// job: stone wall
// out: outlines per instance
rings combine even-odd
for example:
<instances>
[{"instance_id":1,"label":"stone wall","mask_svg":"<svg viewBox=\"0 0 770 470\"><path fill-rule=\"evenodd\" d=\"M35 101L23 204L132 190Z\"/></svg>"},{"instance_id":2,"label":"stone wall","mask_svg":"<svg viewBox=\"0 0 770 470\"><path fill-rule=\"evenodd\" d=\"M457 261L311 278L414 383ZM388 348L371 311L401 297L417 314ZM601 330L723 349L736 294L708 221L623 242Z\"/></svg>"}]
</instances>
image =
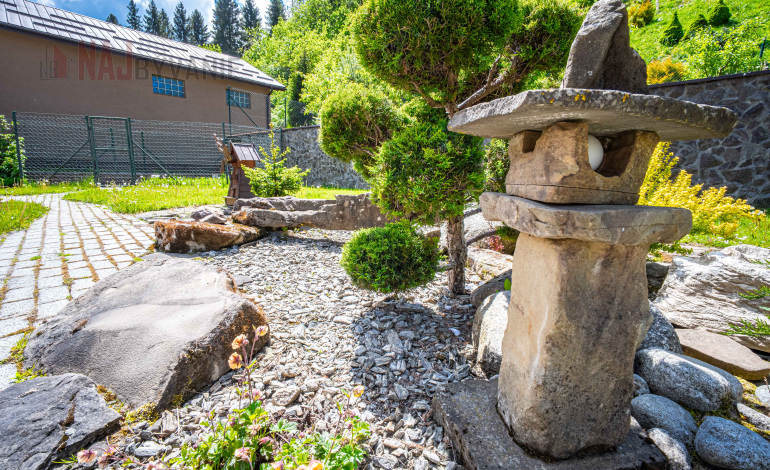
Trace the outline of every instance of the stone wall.
<instances>
[{"instance_id":1,"label":"stone wall","mask_svg":"<svg viewBox=\"0 0 770 470\"><path fill-rule=\"evenodd\" d=\"M757 72L650 86L650 93L704 104L727 107L738 114L739 120L732 134L724 139L709 139L672 143L670 150L680 158L678 168L686 170L693 175L693 183L703 183L705 187L727 187L727 195L745 199L755 207L770 208L770 71Z\"/></svg>"},{"instance_id":2,"label":"stone wall","mask_svg":"<svg viewBox=\"0 0 770 470\"><path fill-rule=\"evenodd\" d=\"M292 150L287 156L287 166L298 166L304 169L312 169L305 179L305 184L309 186L331 186L341 188L349 188L368 189L368 185L354 169L351 164L347 164L332 158L323 152L318 143L319 126L308 126L283 130L282 145Z\"/></svg>"}]
</instances>

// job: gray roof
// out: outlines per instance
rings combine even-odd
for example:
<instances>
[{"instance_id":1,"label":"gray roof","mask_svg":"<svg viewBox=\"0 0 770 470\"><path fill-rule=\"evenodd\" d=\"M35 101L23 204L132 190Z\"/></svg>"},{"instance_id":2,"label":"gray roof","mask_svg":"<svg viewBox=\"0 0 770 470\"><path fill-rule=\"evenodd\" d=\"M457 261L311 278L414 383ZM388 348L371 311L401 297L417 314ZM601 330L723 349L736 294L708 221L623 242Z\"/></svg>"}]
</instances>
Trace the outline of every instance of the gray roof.
<instances>
[{"instance_id":1,"label":"gray roof","mask_svg":"<svg viewBox=\"0 0 770 470\"><path fill-rule=\"evenodd\" d=\"M67 11L24 0L0 0L0 27L8 27L66 41L92 43L105 46L116 52L125 54L127 50L132 50L134 56L210 73L281 90L286 89L282 84L242 59L211 51L195 46L135 30Z\"/></svg>"}]
</instances>

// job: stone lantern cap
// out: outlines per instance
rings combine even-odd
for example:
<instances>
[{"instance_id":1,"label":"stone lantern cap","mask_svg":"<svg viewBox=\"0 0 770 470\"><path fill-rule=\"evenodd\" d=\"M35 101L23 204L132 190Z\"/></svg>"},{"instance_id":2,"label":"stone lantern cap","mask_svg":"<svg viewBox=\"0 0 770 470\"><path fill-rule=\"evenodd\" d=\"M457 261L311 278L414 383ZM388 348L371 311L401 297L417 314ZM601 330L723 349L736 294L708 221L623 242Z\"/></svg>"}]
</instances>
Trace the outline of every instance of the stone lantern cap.
<instances>
[{"instance_id":1,"label":"stone lantern cap","mask_svg":"<svg viewBox=\"0 0 770 470\"><path fill-rule=\"evenodd\" d=\"M500 221L513 228L536 237L554 239L572 239L616 245L649 245L653 243L674 243L689 233L692 227L692 215L689 210L681 208L628 205L566 205L542 203L523 198L500 193L485 192L481 195L480 201L484 217L491 221Z\"/></svg>"},{"instance_id":2,"label":"stone lantern cap","mask_svg":"<svg viewBox=\"0 0 770 470\"><path fill-rule=\"evenodd\" d=\"M556 89L529 90L515 95L476 105L454 115L448 126L450 131L484 137L507 139L522 131L541 131L558 122L586 122L589 126L589 134L596 136L613 136L625 131L636 130L656 132L663 141L671 141L726 137L731 133L737 121L737 115L727 108L704 105L660 96L636 94L612 90L562 88Z\"/></svg>"}]
</instances>

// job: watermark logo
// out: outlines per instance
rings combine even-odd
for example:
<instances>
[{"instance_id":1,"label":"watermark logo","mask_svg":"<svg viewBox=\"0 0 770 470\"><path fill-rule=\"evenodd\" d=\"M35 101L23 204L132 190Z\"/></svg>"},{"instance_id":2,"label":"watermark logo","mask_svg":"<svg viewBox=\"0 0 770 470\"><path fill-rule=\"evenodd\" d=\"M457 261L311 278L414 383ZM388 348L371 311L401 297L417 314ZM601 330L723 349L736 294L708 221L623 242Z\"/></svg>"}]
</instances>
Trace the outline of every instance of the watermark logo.
<instances>
[{"instance_id":1,"label":"watermark logo","mask_svg":"<svg viewBox=\"0 0 770 470\"><path fill-rule=\"evenodd\" d=\"M46 46L45 55L45 59L40 62L40 75L41 79L68 79L69 62L73 60L57 45L52 43Z\"/></svg>"}]
</instances>

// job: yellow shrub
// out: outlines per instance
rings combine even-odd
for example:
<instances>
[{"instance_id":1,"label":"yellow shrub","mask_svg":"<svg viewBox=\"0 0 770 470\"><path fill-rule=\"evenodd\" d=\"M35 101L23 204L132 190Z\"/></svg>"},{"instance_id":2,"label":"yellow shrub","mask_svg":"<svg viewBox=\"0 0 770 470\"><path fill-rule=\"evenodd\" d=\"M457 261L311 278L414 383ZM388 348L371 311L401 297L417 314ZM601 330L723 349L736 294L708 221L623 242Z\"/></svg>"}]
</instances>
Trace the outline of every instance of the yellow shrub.
<instances>
[{"instance_id":1,"label":"yellow shrub","mask_svg":"<svg viewBox=\"0 0 770 470\"><path fill-rule=\"evenodd\" d=\"M647 69L648 84L655 84L686 80L688 75L684 64L672 60L671 57L667 57L661 60L655 60L648 62Z\"/></svg>"},{"instance_id":2,"label":"yellow shrub","mask_svg":"<svg viewBox=\"0 0 770 470\"><path fill-rule=\"evenodd\" d=\"M725 196L726 187L702 190L702 184L692 185L690 174L682 170L672 182L672 169L679 159L667 150L670 143L662 142L657 147L650 161L645 179L640 191L639 205L688 208L693 214L693 233L713 234L726 238L732 238L738 229L741 218L762 219L764 215L743 200Z\"/></svg>"},{"instance_id":3,"label":"yellow shrub","mask_svg":"<svg viewBox=\"0 0 770 470\"><path fill-rule=\"evenodd\" d=\"M633 5L628 9L629 21L632 25L638 28L642 28L653 21L655 13L655 10L650 1L646 1L642 3Z\"/></svg>"}]
</instances>

